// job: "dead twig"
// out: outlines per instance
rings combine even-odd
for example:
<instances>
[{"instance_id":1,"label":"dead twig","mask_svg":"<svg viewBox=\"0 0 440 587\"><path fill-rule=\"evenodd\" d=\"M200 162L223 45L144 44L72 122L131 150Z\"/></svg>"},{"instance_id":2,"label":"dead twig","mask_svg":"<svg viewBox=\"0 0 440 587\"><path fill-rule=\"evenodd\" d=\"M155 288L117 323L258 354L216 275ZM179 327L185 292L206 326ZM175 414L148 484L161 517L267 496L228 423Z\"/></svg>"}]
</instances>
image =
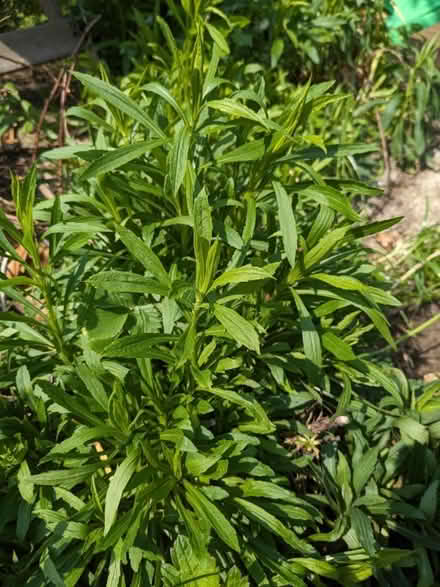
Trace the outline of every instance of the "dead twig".
<instances>
[{"instance_id":1,"label":"dead twig","mask_svg":"<svg viewBox=\"0 0 440 587\"><path fill-rule=\"evenodd\" d=\"M48 184L40 184L39 186L39 190L43 196L47 199L52 199L55 197L54 194L50 188Z\"/></svg>"},{"instance_id":2,"label":"dead twig","mask_svg":"<svg viewBox=\"0 0 440 587\"><path fill-rule=\"evenodd\" d=\"M67 96L70 92L70 85L73 72L77 62L79 52L87 36L95 24L102 18L98 15L87 25L80 37L71 55L72 62L67 72L62 68L55 80L51 91L48 97L45 101L39 120L36 131L34 151L32 158L32 162L34 163L38 154L40 137L42 125L47 114L48 109L58 90L61 89L60 96L59 130L58 137L58 147L64 146L65 137L67 133L67 129L65 117L65 108Z\"/></svg>"},{"instance_id":3,"label":"dead twig","mask_svg":"<svg viewBox=\"0 0 440 587\"><path fill-rule=\"evenodd\" d=\"M34 147L34 151L32 157L32 163L35 163L39 148L39 143L41 131L42 126L48 110L49 106L53 99L58 89L64 74L64 70L60 70L53 86L49 95L46 99L43 106L39 119L36 130L35 140Z\"/></svg>"},{"instance_id":4,"label":"dead twig","mask_svg":"<svg viewBox=\"0 0 440 587\"><path fill-rule=\"evenodd\" d=\"M0 198L0 208L1 208L8 213L8 212L14 214L15 212L15 204L11 201L8 200L1 197Z\"/></svg>"},{"instance_id":5,"label":"dead twig","mask_svg":"<svg viewBox=\"0 0 440 587\"><path fill-rule=\"evenodd\" d=\"M389 195L391 187L391 169L390 160L387 142L380 115L379 111L376 111L375 115L380 135L382 151L384 163L384 168L385 186L384 191L385 195Z\"/></svg>"},{"instance_id":6,"label":"dead twig","mask_svg":"<svg viewBox=\"0 0 440 587\"><path fill-rule=\"evenodd\" d=\"M418 263L409 270L402 276L398 279L396 283L394 284L392 289L394 289L406 281L415 273L422 268L428 263L434 259L440 256L440 250L436 250L425 259L425 260Z\"/></svg>"}]
</instances>

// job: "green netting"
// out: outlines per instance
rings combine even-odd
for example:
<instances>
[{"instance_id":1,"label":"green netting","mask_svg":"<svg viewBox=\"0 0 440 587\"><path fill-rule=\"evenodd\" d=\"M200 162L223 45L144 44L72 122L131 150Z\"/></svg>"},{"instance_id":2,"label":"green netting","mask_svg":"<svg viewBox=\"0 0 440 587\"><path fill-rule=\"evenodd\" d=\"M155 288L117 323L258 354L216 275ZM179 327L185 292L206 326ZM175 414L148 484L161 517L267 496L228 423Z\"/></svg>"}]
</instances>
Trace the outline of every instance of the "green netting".
<instances>
[{"instance_id":1,"label":"green netting","mask_svg":"<svg viewBox=\"0 0 440 587\"><path fill-rule=\"evenodd\" d=\"M400 38L398 31L399 28L403 27L409 30L415 25L422 28L426 28L440 22L440 0L387 0L386 7L390 14L387 20L387 26L390 30L392 41L399 42Z\"/></svg>"}]
</instances>

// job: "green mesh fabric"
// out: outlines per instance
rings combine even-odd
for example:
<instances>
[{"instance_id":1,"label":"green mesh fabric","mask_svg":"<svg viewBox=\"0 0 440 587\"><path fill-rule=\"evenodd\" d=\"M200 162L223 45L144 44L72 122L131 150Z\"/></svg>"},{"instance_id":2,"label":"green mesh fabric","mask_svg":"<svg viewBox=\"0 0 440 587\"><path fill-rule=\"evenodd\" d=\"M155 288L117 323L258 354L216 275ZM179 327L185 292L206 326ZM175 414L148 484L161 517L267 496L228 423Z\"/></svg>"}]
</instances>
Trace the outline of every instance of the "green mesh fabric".
<instances>
[{"instance_id":1,"label":"green mesh fabric","mask_svg":"<svg viewBox=\"0 0 440 587\"><path fill-rule=\"evenodd\" d=\"M393 42L399 42L400 38L398 29L405 26L409 31L413 27L426 28L440 22L440 0L388 0L386 3L386 8L389 13L387 20L387 25L390 31Z\"/></svg>"}]
</instances>

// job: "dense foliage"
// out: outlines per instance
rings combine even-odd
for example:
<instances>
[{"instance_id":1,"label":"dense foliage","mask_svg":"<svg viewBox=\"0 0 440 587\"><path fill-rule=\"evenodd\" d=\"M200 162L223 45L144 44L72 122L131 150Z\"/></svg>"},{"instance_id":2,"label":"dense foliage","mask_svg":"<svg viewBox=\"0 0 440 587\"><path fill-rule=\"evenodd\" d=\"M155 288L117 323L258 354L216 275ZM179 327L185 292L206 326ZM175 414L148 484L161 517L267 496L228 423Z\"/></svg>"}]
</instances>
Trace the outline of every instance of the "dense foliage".
<instances>
[{"instance_id":1,"label":"dense foliage","mask_svg":"<svg viewBox=\"0 0 440 587\"><path fill-rule=\"evenodd\" d=\"M0 280L11 306L0 314L1 383L0 456L2 483L0 490L0 569L3 585L211 586L402 585L432 586L439 573L438 463L436 456L440 436L439 383L409 384L399 370L373 362L366 337L372 333L394 344L382 308L399 306L384 277L370 261L359 240L395 224L399 219L367 224L354 208L352 197L378 194L378 190L339 173L337 163L377 150L376 144L344 144L316 130L315 121L351 98L334 90L333 82L307 83L285 92L285 100L276 102L277 88L263 70L235 60L221 23L233 19L219 10L219 2L168 2L182 32L176 37L159 13L153 27L141 29L150 58L122 80L121 89L110 83L104 67L99 77L76 74L89 95L88 107L72 107L69 116L90 129L91 142L56 149L45 156L57 160L73 158L71 192L47 201L35 202L37 175L34 168L24 181L12 180L18 227L0 212L0 243L5 255L23 265L23 275ZM39 254L42 242L49 242L48 262ZM43 236L35 231L35 220L48 226ZM16 253L16 243L28 252L26 261Z\"/></svg>"}]
</instances>

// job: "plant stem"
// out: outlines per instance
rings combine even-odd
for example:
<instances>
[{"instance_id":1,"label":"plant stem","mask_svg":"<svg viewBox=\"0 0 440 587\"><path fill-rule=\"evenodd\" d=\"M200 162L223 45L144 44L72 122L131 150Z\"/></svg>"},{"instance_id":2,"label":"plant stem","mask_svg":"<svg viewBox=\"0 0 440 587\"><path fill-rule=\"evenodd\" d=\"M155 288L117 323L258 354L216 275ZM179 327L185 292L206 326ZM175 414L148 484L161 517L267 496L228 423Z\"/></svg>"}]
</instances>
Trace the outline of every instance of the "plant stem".
<instances>
[{"instance_id":1,"label":"plant stem","mask_svg":"<svg viewBox=\"0 0 440 587\"><path fill-rule=\"evenodd\" d=\"M410 338L415 336L427 328L428 328L440 320L440 314L435 315L415 328L409 331L404 335L398 338L395 342L396 346L404 342ZM366 357L370 358L384 353L392 349L394 347L390 344L383 348L372 352L361 355L361 358Z\"/></svg>"}]
</instances>

